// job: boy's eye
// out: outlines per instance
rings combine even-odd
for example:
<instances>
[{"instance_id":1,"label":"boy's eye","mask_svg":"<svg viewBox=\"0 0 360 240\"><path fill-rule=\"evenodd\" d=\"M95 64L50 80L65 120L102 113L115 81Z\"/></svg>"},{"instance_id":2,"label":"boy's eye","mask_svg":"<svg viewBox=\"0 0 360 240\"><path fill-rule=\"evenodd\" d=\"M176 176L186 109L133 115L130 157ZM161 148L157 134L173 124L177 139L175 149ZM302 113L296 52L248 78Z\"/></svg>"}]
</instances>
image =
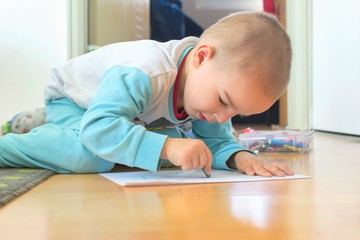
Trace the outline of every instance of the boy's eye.
<instances>
[{"instance_id":1,"label":"boy's eye","mask_svg":"<svg viewBox=\"0 0 360 240\"><path fill-rule=\"evenodd\" d=\"M219 101L222 105L227 106L227 104L223 101L221 97L219 95Z\"/></svg>"}]
</instances>

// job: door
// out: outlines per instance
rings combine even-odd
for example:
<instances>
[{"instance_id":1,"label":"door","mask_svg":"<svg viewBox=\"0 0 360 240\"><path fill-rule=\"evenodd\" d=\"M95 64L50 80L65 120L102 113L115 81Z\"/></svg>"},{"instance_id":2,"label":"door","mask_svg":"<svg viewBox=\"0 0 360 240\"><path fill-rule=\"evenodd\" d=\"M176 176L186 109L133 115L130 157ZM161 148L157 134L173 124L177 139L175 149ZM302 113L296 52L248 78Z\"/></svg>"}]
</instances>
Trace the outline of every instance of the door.
<instances>
[{"instance_id":1,"label":"door","mask_svg":"<svg viewBox=\"0 0 360 240\"><path fill-rule=\"evenodd\" d=\"M314 128L320 130L349 134L360 135L360 2L357 0L345 0L341 1L331 0L317 0L313 2L313 106Z\"/></svg>"}]
</instances>

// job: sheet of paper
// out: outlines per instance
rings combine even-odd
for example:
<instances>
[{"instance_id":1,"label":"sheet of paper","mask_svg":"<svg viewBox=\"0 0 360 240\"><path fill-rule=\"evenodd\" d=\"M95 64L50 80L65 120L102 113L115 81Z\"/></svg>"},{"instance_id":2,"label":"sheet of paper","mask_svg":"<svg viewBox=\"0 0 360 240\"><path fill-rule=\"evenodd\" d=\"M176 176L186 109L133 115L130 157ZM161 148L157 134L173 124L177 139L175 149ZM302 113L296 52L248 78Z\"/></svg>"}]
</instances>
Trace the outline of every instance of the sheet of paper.
<instances>
[{"instance_id":1,"label":"sheet of paper","mask_svg":"<svg viewBox=\"0 0 360 240\"><path fill-rule=\"evenodd\" d=\"M130 172L102 173L101 175L110 180L118 184L126 187L143 186L169 185L180 184L209 183L233 182L254 181L281 180L295 179L306 178L312 178L309 176L299 175L280 177L269 177L269 178L258 176L249 176L236 171L221 170L213 169L211 173L211 177L207 178L204 173L200 170L182 171L184 170L170 170L155 172L144 171Z\"/></svg>"}]
</instances>

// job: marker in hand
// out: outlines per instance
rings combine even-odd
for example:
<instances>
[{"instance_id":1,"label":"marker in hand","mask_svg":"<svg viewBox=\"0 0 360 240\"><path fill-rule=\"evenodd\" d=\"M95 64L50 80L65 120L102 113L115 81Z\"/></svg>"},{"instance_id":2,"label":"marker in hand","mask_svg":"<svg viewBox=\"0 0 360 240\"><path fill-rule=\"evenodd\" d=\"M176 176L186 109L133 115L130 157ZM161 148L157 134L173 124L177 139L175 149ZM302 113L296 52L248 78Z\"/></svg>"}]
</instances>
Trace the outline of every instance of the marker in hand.
<instances>
[{"instance_id":1,"label":"marker in hand","mask_svg":"<svg viewBox=\"0 0 360 240\"><path fill-rule=\"evenodd\" d=\"M205 171L205 168L202 168L202 170L206 177L209 178L211 177L211 174L208 175Z\"/></svg>"}]
</instances>

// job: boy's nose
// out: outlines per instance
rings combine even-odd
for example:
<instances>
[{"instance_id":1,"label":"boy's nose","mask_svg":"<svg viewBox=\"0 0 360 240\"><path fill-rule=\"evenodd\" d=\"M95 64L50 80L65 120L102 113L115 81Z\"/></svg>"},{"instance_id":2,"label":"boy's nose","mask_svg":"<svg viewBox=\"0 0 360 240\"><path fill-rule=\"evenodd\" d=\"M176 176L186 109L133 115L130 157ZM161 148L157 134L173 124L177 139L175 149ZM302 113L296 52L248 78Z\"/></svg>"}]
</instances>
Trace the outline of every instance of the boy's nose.
<instances>
[{"instance_id":1,"label":"boy's nose","mask_svg":"<svg viewBox=\"0 0 360 240\"><path fill-rule=\"evenodd\" d=\"M226 122L232 117L236 115L237 114L234 114L228 111L224 111L222 112L221 112L217 114L215 114L216 120L221 124L225 123Z\"/></svg>"}]
</instances>

